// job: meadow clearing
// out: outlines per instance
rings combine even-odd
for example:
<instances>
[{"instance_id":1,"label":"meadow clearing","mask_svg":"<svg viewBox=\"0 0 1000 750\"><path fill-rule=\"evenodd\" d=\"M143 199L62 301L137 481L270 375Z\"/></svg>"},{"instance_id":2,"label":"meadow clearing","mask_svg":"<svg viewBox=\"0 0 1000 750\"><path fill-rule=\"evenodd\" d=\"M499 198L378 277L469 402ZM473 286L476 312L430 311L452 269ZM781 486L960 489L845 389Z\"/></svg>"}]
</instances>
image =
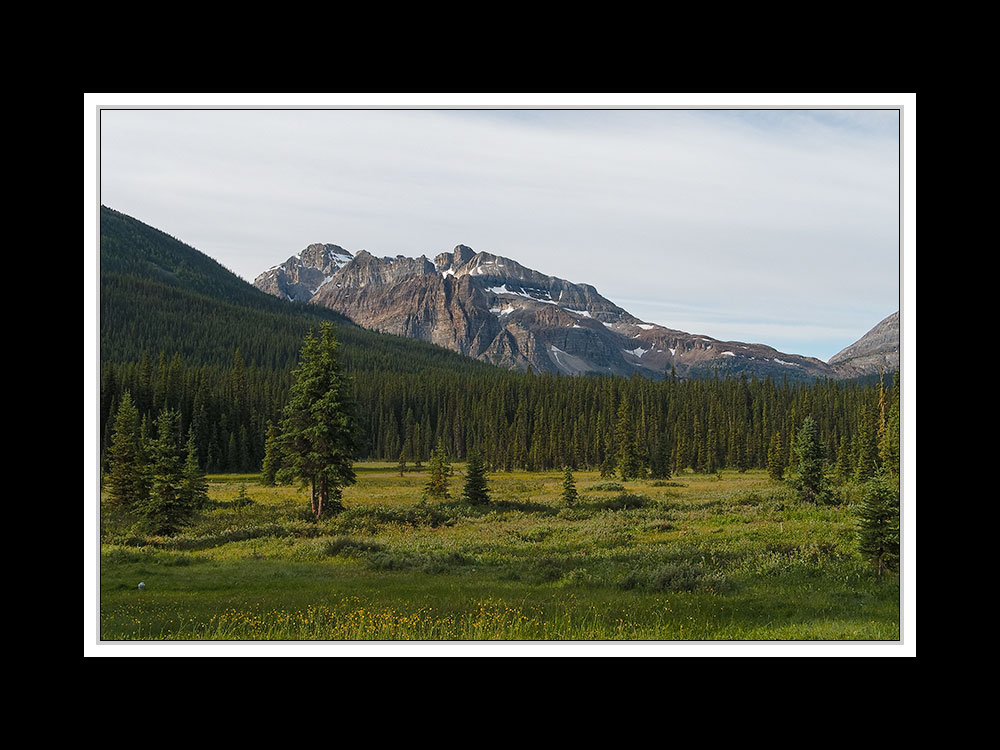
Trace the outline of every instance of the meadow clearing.
<instances>
[{"instance_id":1,"label":"meadow clearing","mask_svg":"<svg viewBox=\"0 0 1000 750\"><path fill-rule=\"evenodd\" d=\"M776 640L894 641L899 639L899 579L894 574L880 580L856 551L856 524L850 491L844 504L819 506L798 502L792 490L761 471L681 474L667 480L618 481L583 471L574 473L580 499L570 508L561 500L562 471L490 474L491 504L473 507L460 502L464 465L459 463L450 482L451 499L421 502L426 473L411 470L401 477L392 463L357 463L357 483L344 491L344 512L320 522L310 520L308 491L292 486L262 487L256 475L209 475L209 505L185 531L168 538L135 533L108 512L102 515L100 558L100 632L102 641L149 640L375 640L771 641Z\"/></svg>"}]
</instances>

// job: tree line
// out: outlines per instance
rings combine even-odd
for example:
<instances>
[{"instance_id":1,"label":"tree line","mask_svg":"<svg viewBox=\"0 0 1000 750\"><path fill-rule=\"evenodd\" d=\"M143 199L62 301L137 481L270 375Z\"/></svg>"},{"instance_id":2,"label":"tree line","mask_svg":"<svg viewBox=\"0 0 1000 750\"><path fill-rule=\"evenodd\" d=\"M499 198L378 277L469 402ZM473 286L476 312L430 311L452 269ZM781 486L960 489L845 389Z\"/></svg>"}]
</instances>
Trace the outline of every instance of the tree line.
<instances>
[{"instance_id":1,"label":"tree line","mask_svg":"<svg viewBox=\"0 0 1000 750\"><path fill-rule=\"evenodd\" d=\"M387 460L422 466L439 442L450 456L462 461L475 449L490 470L599 469L632 477L657 476L689 469L709 474L724 468L762 468L778 475L793 459L793 439L806 416L813 418L824 460L840 479L868 479L886 462L898 462L899 376L866 382L845 381L785 382L730 375L698 380L630 378L603 376L575 377L502 371L452 372L360 371L344 362L350 396L357 405L356 459ZM240 350L235 350L228 366L186 363L179 353L144 354L138 361L101 365L101 451L106 456L114 420L127 391L147 431L165 407L176 412L181 433L191 432L199 466L209 472L256 472L262 468L270 432L277 430L292 387L293 369L247 365Z\"/></svg>"}]
</instances>

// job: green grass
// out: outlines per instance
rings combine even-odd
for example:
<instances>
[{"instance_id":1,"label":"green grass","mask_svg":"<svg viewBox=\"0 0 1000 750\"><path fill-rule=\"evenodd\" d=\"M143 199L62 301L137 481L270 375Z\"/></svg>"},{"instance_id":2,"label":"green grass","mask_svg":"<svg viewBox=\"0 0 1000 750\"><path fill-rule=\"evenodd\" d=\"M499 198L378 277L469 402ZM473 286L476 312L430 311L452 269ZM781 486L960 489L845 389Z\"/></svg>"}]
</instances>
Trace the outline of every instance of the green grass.
<instances>
[{"instance_id":1,"label":"green grass","mask_svg":"<svg viewBox=\"0 0 1000 750\"><path fill-rule=\"evenodd\" d=\"M667 481L604 482L595 472L577 472L580 501L568 509L559 500L562 472L491 474L492 504L478 508L460 503L462 477L451 479L451 500L420 503L425 474L411 471L401 478L390 463L358 465L358 483L344 491L345 512L318 523L309 519L308 494L293 487L262 488L254 476L211 476L211 505L183 532L172 537L149 537L108 516L101 527L101 640L223 639L230 640L899 640L899 579L878 580L856 552L852 507L800 505L785 486L770 481L763 472L682 475ZM233 503L243 484L254 503L241 507Z\"/></svg>"}]
</instances>

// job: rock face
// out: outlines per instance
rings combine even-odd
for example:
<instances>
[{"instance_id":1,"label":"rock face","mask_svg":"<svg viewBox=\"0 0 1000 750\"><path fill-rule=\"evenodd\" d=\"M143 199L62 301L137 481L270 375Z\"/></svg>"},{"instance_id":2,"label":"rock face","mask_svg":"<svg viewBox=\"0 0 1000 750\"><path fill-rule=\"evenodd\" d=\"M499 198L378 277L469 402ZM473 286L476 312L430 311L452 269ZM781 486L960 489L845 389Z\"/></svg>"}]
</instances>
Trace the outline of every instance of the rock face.
<instances>
[{"instance_id":1,"label":"rock face","mask_svg":"<svg viewBox=\"0 0 1000 750\"><path fill-rule=\"evenodd\" d=\"M786 354L764 345L722 341L643 322L600 295L594 287L541 274L510 259L460 245L433 258L376 257L363 250L353 256L335 245L311 245L305 252L259 276L254 285L267 292L332 308L365 327L431 342L472 357L513 369L570 374L596 373L626 375L637 372L660 377L673 369L679 377L729 372L796 379L842 376L835 368L818 359Z\"/></svg>"},{"instance_id":2,"label":"rock face","mask_svg":"<svg viewBox=\"0 0 1000 750\"><path fill-rule=\"evenodd\" d=\"M352 261L353 257L350 252L336 245L322 244L311 244L297 256L290 257L285 263L275 266L258 276L254 283L258 288L270 294L294 301L308 302L323 284L328 282L336 272Z\"/></svg>"},{"instance_id":3,"label":"rock face","mask_svg":"<svg viewBox=\"0 0 1000 750\"><path fill-rule=\"evenodd\" d=\"M831 357L828 362L832 366L844 377L874 374L899 370L900 364L900 343L899 312L897 311L880 322L859 340Z\"/></svg>"}]
</instances>

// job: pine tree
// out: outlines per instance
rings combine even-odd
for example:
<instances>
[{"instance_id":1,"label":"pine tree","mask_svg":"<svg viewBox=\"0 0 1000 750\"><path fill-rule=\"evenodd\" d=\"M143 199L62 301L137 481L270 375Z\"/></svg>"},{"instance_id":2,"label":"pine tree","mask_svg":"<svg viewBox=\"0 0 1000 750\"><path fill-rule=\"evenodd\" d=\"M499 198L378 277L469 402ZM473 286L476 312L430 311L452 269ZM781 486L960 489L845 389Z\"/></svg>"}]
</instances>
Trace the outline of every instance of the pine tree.
<instances>
[{"instance_id":1,"label":"pine tree","mask_svg":"<svg viewBox=\"0 0 1000 750\"><path fill-rule=\"evenodd\" d=\"M798 459L797 474L795 478L795 486L801 499L814 503L829 499L829 492L826 486L824 470L825 448L819 440L817 424L810 415L803 420L802 426L796 437L795 450Z\"/></svg>"},{"instance_id":2,"label":"pine tree","mask_svg":"<svg viewBox=\"0 0 1000 750\"><path fill-rule=\"evenodd\" d=\"M768 454L768 473L771 479L778 481L782 481L784 474L785 467L784 460L784 453L781 442L780 432L776 432L772 438Z\"/></svg>"},{"instance_id":3,"label":"pine tree","mask_svg":"<svg viewBox=\"0 0 1000 750\"><path fill-rule=\"evenodd\" d=\"M840 442L837 454L837 459L834 472L836 481L840 484L847 482L851 477L853 473L853 467L851 463L851 455L849 441L846 437L842 437Z\"/></svg>"},{"instance_id":4,"label":"pine tree","mask_svg":"<svg viewBox=\"0 0 1000 750\"><path fill-rule=\"evenodd\" d=\"M877 419L874 413L875 409L869 404L862 405L858 428L856 448L857 453L854 463L856 481L863 482L874 476L878 469L878 428Z\"/></svg>"},{"instance_id":5,"label":"pine tree","mask_svg":"<svg viewBox=\"0 0 1000 750\"><path fill-rule=\"evenodd\" d=\"M429 478L424 490L425 496L440 499L445 499L449 497L448 479L452 474L452 470L443 446L443 442L439 440L437 446L432 452L428 462L429 472Z\"/></svg>"},{"instance_id":6,"label":"pine tree","mask_svg":"<svg viewBox=\"0 0 1000 750\"><path fill-rule=\"evenodd\" d=\"M667 479L671 477L671 453L668 442L666 431L662 431L656 447L651 456L650 465L650 477L654 479Z\"/></svg>"},{"instance_id":7,"label":"pine tree","mask_svg":"<svg viewBox=\"0 0 1000 750\"><path fill-rule=\"evenodd\" d=\"M405 465L405 459L409 458L410 460L417 461L417 452L415 448L415 441L414 436L415 426L412 408L408 408L404 422L404 436L399 459Z\"/></svg>"},{"instance_id":8,"label":"pine tree","mask_svg":"<svg viewBox=\"0 0 1000 750\"><path fill-rule=\"evenodd\" d=\"M282 463L278 438L275 428L272 422L268 419L267 426L267 438L265 444L265 452L262 464L261 473L261 484L265 486L274 486L277 481L277 475Z\"/></svg>"},{"instance_id":9,"label":"pine tree","mask_svg":"<svg viewBox=\"0 0 1000 750\"><path fill-rule=\"evenodd\" d=\"M338 353L339 346L330 323L322 323L319 339L310 331L305 339L285 410L279 443L283 457L283 463L303 484L311 486L311 511L316 519L343 509L341 501L342 488L357 481L353 468L357 423L348 381L342 373Z\"/></svg>"},{"instance_id":10,"label":"pine tree","mask_svg":"<svg viewBox=\"0 0 1000 750\"><path fill-rule=\"evenodd\" d=\"M710 425L707 431L704 444L705 458L703 459L704 471L710 474L714 474L718 472L718 463L716 459L716 432L714 426Z\"/></svg>"},{"instance_id":11,"label":"pine tree","mask_svg":"<svg viewBox=\"0 0 1000 750\"><path fill-rule=\"evenodd\" d=\"M157 419L157 436L151 447L151 483L149 495L141 509L142 515L151 532L159 534L173 534L189 521L195 510L184 490L184 463L178 442L177 431L179 415L176 411L164 408Z\"/></svg>"},{"instance_id":12,"label":"pine tree","mask_svg":"<svg viewBox=\"0 0 1000 750\"><path fill-rule=\"evenodd\" d=\"M415 469L419 470L422 466L423 452L423 442L421 432L422 432L420 422L413 425L413 451L412 456L414 463Z\"/></svg>"},{"instance_id":13,"label":"pine tree","mask_svg":"<svg viewBox=\"0 0 1000 750\"><path fill-rule=\"evenodd\" d=\"M130 392L126 391L123 396L116 415L108 458L108 474L106 478L106 485L109 497L114 506L123 510L132 510L141 505L148 496L149 480L146 454L141 436L139 414L131 398Z\"/></svg>"},{"instance_id":14,"label":"pine tree","mask_svg":"<svg viewBox=\"0 0 1000 750\"><path fill-rule=\"evenodd\" d=\"M616 468L622 480L626 481L637 478L640 474L640 470L633 433L632 414L627 394L622 399L619 407L618 418L615 431L615 438L618 449L618 454Z\"/></svg>"},{"instance_id":15,"label":"pine tree","mask_svg":"<svg viewBox=\"0 0 1000 750\"><path fill-rule=\"evenodd\" d=\"M741 473L745 473L749 468L749 458L746 448L746 444L744 440L736 438L737 443L736 450L736 464L737 470Z\"/></svg>"},{"instance_id":16,"label":"pine tree","mask_svg":"<svg viewBox=\"0 0 1000 750\"><path fill-rule=\"evenodd\" d=\"M858 518L858 550L876 569L878 577L881 578L886 570L897 570L899 561L899 486L897 478L889 472L881 472L865 483L863 496L857 512Z\"/></svg>"},{"instance_id":17,"label":"pine tree","mask_svg":"<svg viewBox=\"0 0 1000 750\"><path fill-rule=\"evenodd\" d=\"M889 394L889 405L885 420L884 429L878 447L879 458L881 465L897 476L900 472L900 389L899 372L894 375L893 386Z\"/></svg>"},{"instance_id":18,"label":"pine tree","mask_svg":"<svg viewBox=\"0 0 1000 750\"><path fill-rule=\"evenodd\" d=\"M576 488L575 479L568 464L565 468L564 473L561 498L567 506L571 506L575 504L578 498L578 493Z\"/></svg>"},{"instance_id":19,"label":"pine tree","mask_svg":"<svg viewBox=\"0 0 1000 750\"><path fill-rule=\"evenodd\" d=\"M479 449L469 452L466 473L466 478L463 490L462 498L464 502L475 505L488 504L490 500L485 468Z\"/></svg>"},{"instance_id":20,"label":"pine tree","mask_svg":"<svg viewBox=\"0 0 1000 750\"><path fill-rule=\"evenodd\" d=\"M239 431L239 438L238 443L239 447L238 460L238 471L242 473L252 471L252 462L250 456L250 442L247 430L245 424L241 424Z\"/></svg>"},{"instance_id":21,"label":"pine tree","mask_svg":"<svg viewBox=\"0 0 1000 750\"><path fill-rule=\"evenodd\" d=\"M205 507L208 501L208 486L206 478L199 465L194 430L192 426L189 432L186 448L186 456L183 468L181 488L181 503L193 509L200 509Z\"/></svg>"},{"instance_id":22,"label":"pine tree","mask_svg":"<svg viewBox=\"0 0 1000 750\"><path fill-rule=\"evenodd\" d=\"M226 472L235 473L239 471L239 454L237 438L234 432L230 431L229 435L226 462Z\"/></svg>"},{"instance_id":23,"label":"pine tree","mask_svg":"<svg viewBox=\"0 0 1000 750\"><path fill-rule=\"evenodd\" d=\"M600 477L605 479L613 477L616 469L613 455L609 449L606 449L599 469L600 473Z\"/></svg>"}]
</instances>

